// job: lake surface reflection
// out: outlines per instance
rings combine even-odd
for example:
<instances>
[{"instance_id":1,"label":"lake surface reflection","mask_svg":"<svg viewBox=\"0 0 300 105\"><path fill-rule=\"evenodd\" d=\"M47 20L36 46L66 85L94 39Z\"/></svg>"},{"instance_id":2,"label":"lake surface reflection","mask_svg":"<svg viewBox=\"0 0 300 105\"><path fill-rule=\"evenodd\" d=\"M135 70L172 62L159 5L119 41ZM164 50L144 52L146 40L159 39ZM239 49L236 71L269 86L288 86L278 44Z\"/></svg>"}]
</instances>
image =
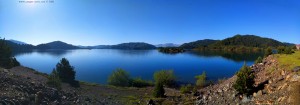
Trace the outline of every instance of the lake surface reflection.
<instances>
[{"instance_id":1,"label":"lake surface reflection","mask_svg":"<svg viewBox=\"0 0 300 105\"><path fill-rule=\"evenodd\" d=\"M221 78L231 77L245 62L249 65L253 64L254 60L259 56L263 55L260 53L235 53L213 52L202 51L198 52L192 51L188 51L184 53L174 54L167 54L161 53L156 50L127 50L105 49L94 49L90 50L82 49L76 50L41 50L21 52L14 52L14 55L22 65L32 68L45 73L50 73L61 58L65 57L70 61L71 65L75 67L76 73L76 79L78 80L96 83L105 84L109 75L117 68L121 68L129 72L132 77L140 77L146 80L153 80L153 74L155 71L172 69L177 77L179 81L187 83L195 83L195 76L200 74L204 71L207 73L208 79L214 81Z\"/></svg>"}]
</instances>

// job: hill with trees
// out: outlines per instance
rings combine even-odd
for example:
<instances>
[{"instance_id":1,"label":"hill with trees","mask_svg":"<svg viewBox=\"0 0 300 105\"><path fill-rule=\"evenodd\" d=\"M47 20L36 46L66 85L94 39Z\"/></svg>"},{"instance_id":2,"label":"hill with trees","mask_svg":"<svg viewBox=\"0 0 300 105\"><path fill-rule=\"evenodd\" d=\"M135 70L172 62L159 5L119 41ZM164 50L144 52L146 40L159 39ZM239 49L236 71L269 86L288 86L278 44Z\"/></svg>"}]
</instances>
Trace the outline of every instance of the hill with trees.
<instances>
[{"instance_id":1,"label":"hill with trees","mask_svg":"<svg viewBox=\"0 0 300 105\"><path fill-rule=\"evenodd\" d=\"M44 44L40 44L36 46L36 49L79 49L79 47L69 44L66 43L61 41L55 41L53 42L52 42Z\"/></svg>"},{"instance_id":2,"label":"hill with trees","mask_svg":"<svg viewBox=\"0 0 300 105\"><path fill-rule=\"evenodd\" d=\"M181 44L183 45L179 46L185 49L192 49L202 46L207 46L215 43L219 41L219 40L205 39L203 40L199 40L187 43Z\"/></svg>"},{"instance_id":3,"label":"hill with trees","mask_svg":"<svg viewBox=\"0 0 300 105\"><path fill-rule=\"evenodd\" d=\"M114 49L122 49L135 50L140 50L149 49L153 49L157 48L153 45L147 43L141 42L130 42L128 43L124 43L116 45L112 45L111 48Z\"/></svg>"},{"instance_id":4,"label":"hill with trees","mask_svg":"<svg viewBox=\"0 0 300 105\"><path fill-rule=\"evenodd\" d=\"M272 47L285 46L285 44L276 40L269 38L265 38L253 35L235 35L235 36L228 38L225 39L220 41L213 44L211 45L214 46L239 46L252 47L256 47L263 48Z\"/></svg>"}]
</instances>

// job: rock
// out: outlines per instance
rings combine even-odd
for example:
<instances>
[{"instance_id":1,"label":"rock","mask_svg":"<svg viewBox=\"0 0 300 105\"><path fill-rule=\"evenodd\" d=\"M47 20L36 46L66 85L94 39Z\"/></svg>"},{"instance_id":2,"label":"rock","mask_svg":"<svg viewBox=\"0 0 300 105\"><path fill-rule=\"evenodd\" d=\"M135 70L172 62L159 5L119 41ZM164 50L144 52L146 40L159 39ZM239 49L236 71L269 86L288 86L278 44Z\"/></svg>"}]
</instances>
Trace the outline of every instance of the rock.
<instances>
[{"instance_id":1,"label":"rock","mask_svg":"<svg viewBox=\"0 0 300 105\"><path fill-rule=\"evenodd\" d=\"M42 92L40 91L36 93L35 96L35 104L37 105L41 104L43 96Z\"/></svg>"},{"instance_id":2,"label":"rock","mask_svg":"<svg viewBox=\"0 0 300 105\"><path fill-rule=\"evenodd\" d=\"M151 99L150 99L147 104L148 105L155 105L154 101Z\"/></svg>"},{"instance_id":3,"label":"rock","mask_svg":"<svg viewBox=\"0 0 300 105\"><path fill-rule=\"evenodd\" d=\"M4 69L2 70L6 73L10 72L6 69Z\"/></svg>"},{"instance_id":4,"label":"rock","mask_svg":"<svg viewBox=\"0 0 300 105\"><path fill-rule=\"evenodd\" d=\"M220 89L217 90L218 93L222 93L222 90Z\"/></svg>"},{"instance_id":5,"label":"rock","mask_svg":"<svg viewBox=\"0 0 300 105\"><path fill-rule=\"evenodd\" d=\"M257 96L261 96L262 95L262 91L260 89L257 93Z\"/></svg>"},{"instance_id":6,"label":"rock","mask_svg":"<svg viewBox=\"0 0 300 105\"><path fill-rule=\"evenodd\" d=\"M300 76L295 74L295 75L292 76L290 80L290 81L295 82L296 81L300 81Z\"/></svg>"},{"instance_id":7,"label":"rock","mask_svg":"<svg viewBox=\"0 0 300 105\"><path fill-rule=\"evenodd\" d=\"M268 79L268 84L271 84L272 82L271 78L269 81Z\"/></svg>"},{"instance_id":8,"label":"rock","mask_svg":"<svg viewBox=\"0 0 300 105\"><path fill-rule=\"evenodd\" d=\"M286 74L284 70L282 70L281 73L282 76Z\"/></svg>"},{"instance_id":9,"label":"rock","mask_svg":"<svg viewBox=\"0 0 300 105\"><path fill-rule=\"evenodd\" d=\"M245 103L252 101L251 100L251 98L246 96L243 96L242 102Z\"/></svg>"},{"instance_id":10,"label":"rock","mask_svg":"<svg viewBox=\"0 0 300 105\"><path fill-rule=\"evenodd\" d=\"M294 73L295 72L298 72L300 70L300 66L297 66L293 68Z\"/></svg>"},{"instance_id":11,"label":"rock","mask_svg":"<svg viewBox=\"0 0 300 105\"><path fill-rule=\"evenodd\" d=\"M253 95L253 97L256 97L257 95L258 94L254 92Z\"/></svg>"}]
</instances>

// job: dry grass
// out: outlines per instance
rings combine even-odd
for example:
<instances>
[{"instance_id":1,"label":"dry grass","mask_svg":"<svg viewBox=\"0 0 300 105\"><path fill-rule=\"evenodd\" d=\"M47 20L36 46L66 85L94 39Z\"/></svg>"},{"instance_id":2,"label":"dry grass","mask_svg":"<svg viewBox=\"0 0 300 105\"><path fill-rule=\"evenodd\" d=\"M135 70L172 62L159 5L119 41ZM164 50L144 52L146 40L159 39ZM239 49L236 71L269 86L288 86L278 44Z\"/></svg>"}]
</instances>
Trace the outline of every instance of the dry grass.
<instances>
[{"instance_id":1,"label":"dry grass","mask_svg":"<svg viewBox=\"0 0 300 105\"><path fill-rule=\"evenodd\" d=\"M292 70L294 67L299 66L300 66L300 51L295 51L295 53L291 54L277 54L274 56L278 59L279 63L279 66L284 68L288 70Z\"/></svg>"}]
</instances>

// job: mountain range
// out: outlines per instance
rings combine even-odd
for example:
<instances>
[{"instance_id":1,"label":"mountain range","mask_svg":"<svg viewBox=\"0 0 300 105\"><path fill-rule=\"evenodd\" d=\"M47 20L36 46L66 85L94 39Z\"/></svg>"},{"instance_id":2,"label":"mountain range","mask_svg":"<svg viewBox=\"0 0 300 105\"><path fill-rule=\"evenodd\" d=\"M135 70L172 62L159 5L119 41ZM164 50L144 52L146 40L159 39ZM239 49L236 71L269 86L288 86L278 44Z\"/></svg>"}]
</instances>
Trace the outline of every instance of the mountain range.
<instances>
[{"instance_id":1,"label":"mountain range","mask_svg":"<svg viewBox=\"0 0 300 105\"><path fill-rule=\"evenodd\" d=\"M12 50L18 50L39 49L135 49L139 50L150 49L154 49L158 47L180 47L186 49L194 49L198 47L216 46L220 47L225 46L236 46L257 47L264 48L268 47L289 46L295 45L296 44L289 43L285 43L269 38L265 38L253 35L236 35L232 37L231 37L221 40L217 40L209 39L199 40L191 42L185 43L181 45L171 43L159 44L155 46L154 45L142 42L135 42L123 43L115 45L106 45L86 46L74 45L70 44L60 41L55 41L47 43L41 44L35 46L21 41L13 40L7 40L8 44L14 49Z\"/></svg>"}]
</instances>

